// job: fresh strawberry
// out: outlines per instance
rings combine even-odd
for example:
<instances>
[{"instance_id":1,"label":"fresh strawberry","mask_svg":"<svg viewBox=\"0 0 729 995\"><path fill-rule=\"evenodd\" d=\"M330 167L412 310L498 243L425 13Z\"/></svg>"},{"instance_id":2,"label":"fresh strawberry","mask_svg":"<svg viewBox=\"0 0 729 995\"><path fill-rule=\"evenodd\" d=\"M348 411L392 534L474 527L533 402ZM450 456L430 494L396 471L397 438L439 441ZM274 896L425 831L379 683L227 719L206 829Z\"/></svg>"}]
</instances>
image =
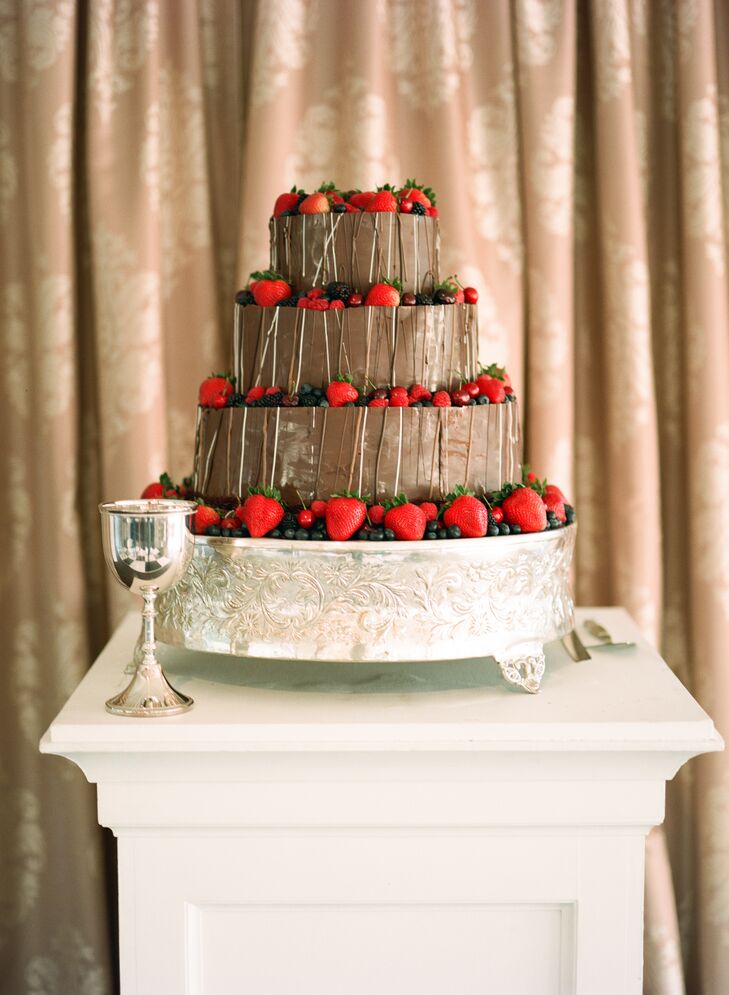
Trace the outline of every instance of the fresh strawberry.
<instances>
[{"instance_id":1,"label":"fresh strawberry","mask_svg":"<svg viewBox=\"0 0 729 995\"><path fill-rule=\"evenodd\" d=\"M297 206L300 194L304 192L293 187L291 191L279 195L276 200L273 213L274 217L279 217L285 210L291 210Z\"/></svg>"},{"instance_id":2,"label":"fresh strawberry","mask_svg":"<svg viewBox=\"0 0 729 995\"><path fill-rule=\"evenodd\" d=\"M427 521L426 516L422 508L408 501L404 495L400 495L389 503L384 520L385 527L392 530L398 540L409 541L421 540L424 535Z\"/></svg>"},{"instance_id":3,"label":"fresh strawberry","mask_svg":"<svg viewBox=\"0 0 729 995\"><path fill-rule=\"evenodd\" d=\"M388 407L390 403L388 398L383 398L375 397L368 402L368 407L379 407L383 408Z\"/></svg>"},{"instance_id":4,"label":"fresh strawberry","mask_svg":"<svg viewBox=\"0 0 729 995\"><path fill-rule=\"evenodd\" d=\"M297 308L302 309L309 309L311 302L308 298L304 297L297 300Z\"/></svg>"},{"instance_id":5,"label":"fresh strawberry","mask_svg":"<svg viewBox=\"0 0 729 995\"><path fill-rule=\"evenodd\" d=\"M252 537L260 537L277 527L284 515L280 492L274 488L256 487L249 489L249 494L242 506L238 516L246 527Z\"/></svg>"},{"instance_id":6,"label":"fresh strawberry","mask_svg":"<svg viewBox=\"0 0 729 995\"><path fill-rule=\"evenodd\" d=\"M331 539L338 541L344 541L351 538L365 523L367 510L365 502L356 494L344 493L333 495L327 503L325 518L327 531Z\"/></svg>"},{"instance_id":7,"label":"fresh strawberry","mask_svg":"<svg viewBox=\"0 0 729 995\"><path fill-rule=\"evenodd\" d=\"M146 486L141 495L141 499L146 500L150 500L162 498L164 493L163 485L158 481Z\"/></svg>"},{"instance_id":8,"label":"fresh strawberry","mask_svg":"<svg viewBox=\"0 0 729 995\"><path fill-rule=\"evenodd\" d=\"M284 281L280 275L270 270L265 271L252 273L254 284L249 285L256 304L262 307L273 307L282 300L291 296L293 289Z\"/></svg>"},{"instance_id":9,"label":"fresh strawberry","mask_svg":"<svg viewBox=\"0 0 729 995\"><path fill-rule=\"evenodd\" d=\"M198 394L199 404L203 407L221 408L226 406L229 396L233 393L234 385L234 379L226 374L213 374L201 383Z\"/></svg>"},{"instance_id":10,"label":"fresh strawberry","mask_svg":"<svg viewBox=\"0 0 729 995\"><path fill-rule=\"evenodd\" d=\"M363 305L363 298L362 294L358 293L352 293L348 298L346 303L347 307L357 307Z\"/></svg>"},{"instance_id":11,"label":"fresh strawberry","mask_svg":"<svg viewBox=\"0 0 729 995\"><path fill-rule=\"evenodd\" d=\"M306 215L328 213L330 212L330 204L326 194L319 192L315 192L304 199L299 206L299 214Z\"/></svg>"},{"instance_id":12,"label":"fresh strawberry","mask_svg":"<svg viewBox=\"0 0 729 995\"><path fill-rule=\"evenodd\" d=\"M507 388L512 386L510 378L504 367L500 367L494 363L486 367L481 369L481 373L493 377L502 381Z\"/></svg>"},{"instance_id":13,"label":"fresh strawberry","mask_svg":"<svg viewBox=\"0 0 729 995\"><path fill-rule=\"evenodd\" d=\"M361 210L365 209L370 201L375 195L375 193L370 191L366 191L364 192L357 192L351 195L348 202L350 205Z\"/></svg>"},{"instance_id":14,"label":"fresh strawberry","mask_svg":"<svg viewBox=\"0 0 729 995\"><path fill-rule=\"evenodd\" d=\"M545 507L548 511L553 511L556 515L559 521L566 522L565 498L560 489L554 485L547 485L543 499Z\"/></svg>"},{"instance_id":15,"label":"fresh strawberry","mask_svg":"<svg viewBox=\"0 0 729 995\"><path fill-rule=\"evenodd\" d=\"M443 520L446 526L456 525L460 528L462 536L466 538L479 538L485 536L488 528L488 512L483 502L468 492L463 487L457 486L447 500L450 502L443 515Z\"/></svg>"},{"instance_id":16,"label":"fresh strawberry","mask_svg":"<svg viewBox=\"0 0 729 995\"><path fill-rule=\"evenodd\" d=\"M331 407L341 407L349 402L353 403L357 401L360 393L352 386L352 376L340 374L336 379L327 386L326 391L327 398Z\"/></svg>"},{"instance_id":17,"label":"fresh strawberry","mask_svg":"<svg viewBox=\"0 0 729 995\"><path fill-rule=\"evenodd\" d=\"M214 508L201 504L197 509L194 516L194 529L197 535L201 535L205 533L208 527L217 525L221 522L220 516Z\"/></svg>"},{"instance_id":18,"label":"fresh strawberry","mask_svg":"<svg viewBox=\"0 0 729 995\"><path fill-rule=\"evenodd\" d=\"M464 290L464 299L465 303L470 304L476 304L478 301L478 291L474 288L470 287L466 287Z\"/></svg>"},{"instance_id":19,"label":"fresh strawberry","mask_svg":"<svg viewBox=\"0 0 729 995\"><path fill-rule=\"evenodd\" d=\"M391 389L389 395L390 407L408 407L410 403L410 398L405 387L397 386Z\"/></svg>"},{"instance_id":20,"label":"fresh strawberry","mask_svg":"<svg viewBox=\"0 0 729 995\"><path fill-rule=\"evenodd\" d=\"M397 212L397 200L391 191L387 190L382 190L375 194L367 204L365 210L369 213L381 213L379 212L393 213Z\"/></svg>"},{"instance_id":21,"label":"fresh strawberry","mask_svg":"<svg viewBox=\"0 0 729 995\"><path fill-rule=\"evenodd\" d=\"M435 392L432 397L433 406L440 407L447 407L451 406L451 398L448 392L444 390L440 390Z\"/></svg>"},{"instance_id":22,"label":"fresh strawberry","mask_svg":"<svg viewBox=\"0 0 729 995\"><path fill-rule=\"evenodd\" d=\"M311 509L302 509L298 514L297 521L300 526L307 529L313 525L317 517Z\"/></svg>"},{"instance_id":23,"label":"fresh strawberry","mask_svg":"<svg viewBox=\"0 0 729 995\"><path fill-rule=\"evenodd\" d=\"M409 393L412 402L432 399L432 395L430 391L422 385L417 383L410 386Z\"/></svg>"},{"instance_id":24,"label":"fresh strawberry","mask_svg":"<svg viewBox=\"0 0 729 995\"><path fill-rule=\"evenodd\" d=\"M371 524L377 526L382 524L385 516L385 509L383 505L377 504L369 507L368 512L368 516Z\"/></svg>"},{"instance_id":25,"label":"fresh strawberry","mask_svg":"<svg viewBox=\"0 0 729 995\"><path fill-rule=\"evenodd\" d=\"M505 521L510 525L519 525L523 533L530 533L543 531L546 527L547 521L545 504L539 494L530 487L519 486L515 489L504 499L501 505Z\"/></svg>"},{"instance_id":26,"label":"fresh strawberry","mask_svg":"<svg viewBox=\"0 0 729 995\"><path fill-rule=\"evenodd\" d=\"M376 284L370 289L364 302L366 306L389 306L394 307L400 305L400 300L402 287L398 278L391 280L387 280Z\"/></svg>"},{"instance_id":27,"label":"fresh strawberry","mask_svg":"<svg viewBox=\"0 0 729 995\"><path fill-rule=\"evenodd\" d=\"M401 200L406 199L419 202L426 208L431 207L436 201L434 190L419 183L414 179L407 179L403 187L398 191L398 196Z\"/></svg>"},{"instance_id":28,"label":"fresh strawberry","mask_svg":"<svg viewBox=\"0 0 729 995\"><path fill-rule=\"evenodd\" d=\"M483 383L479 382L479 389L482 396L486 396L493 405L505 402L505 390L503 382L495 378L490 378ZM482 381L481 376L478 381Z\"/></svg>"},{"instance_id":29,"label":"fresh strawberry","mask_svg":"<svg viewBox=\"0 0 729 995\"><path fill-rule=\"evenodd\" d=\"M405 198L400 201L400 213L411 214L413 210L413 201L409 199Z\"/></svg>"},{"instance_id":30,"label":"fresh strawberry","mask_svg":"<svg viewBox=\"0 0 729 995\"><path fill-rule=\"evenodd\" d=\"M438 517L438 507L432 502L421 502L420 507L426 517L426 522L435 521Z\"/></svg>"},{"instance_id":31,"label":"fresh strawberry","mask_svg":"<svg viewBox=\"0 0 729 995\"><path fill-rule=\"evenodd\" d=\"M245 397L246 403L250 404L264 397L265 393L265 388L262 386L253 386L248 392Z\"/></svg>"},{"instance_id":32,"label":"fresh strawberry","mask_svg":"<svg viewBox=\"0 0 729 995\"><path fill-rule=\"evenodd\" d=\"M325 515L327 503L319 498L311 502L310 509L317 519L323 518Z\"/></svg>"}]
</instances>

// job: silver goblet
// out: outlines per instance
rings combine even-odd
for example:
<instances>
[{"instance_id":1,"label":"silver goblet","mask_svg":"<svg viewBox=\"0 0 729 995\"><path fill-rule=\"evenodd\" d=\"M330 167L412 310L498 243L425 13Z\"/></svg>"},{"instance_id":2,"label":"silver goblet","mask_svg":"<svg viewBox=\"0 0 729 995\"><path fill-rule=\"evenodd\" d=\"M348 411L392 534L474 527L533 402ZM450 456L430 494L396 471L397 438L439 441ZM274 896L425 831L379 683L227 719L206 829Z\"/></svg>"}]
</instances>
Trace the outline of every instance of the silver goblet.
<instances>
[{"instance_id":1,"label":"silver goblet","mask_svg":"<svg viewBox=\"0 0 729 995\"><path fill-rule=\"evenodd\" d=\"M137 717L165 716L183 713L193 705L193 699L175 690L168 682L157 656L154 629L157 595L175 586L185 573L193 554L195 540L189 527L196 508L195 502L162 499L110 502L99 505L105 561L121 585L143 599L143 639L141 655L132 679L126 689L106 702L106 709L113 714Z\"/></svg>"}]
</instances>

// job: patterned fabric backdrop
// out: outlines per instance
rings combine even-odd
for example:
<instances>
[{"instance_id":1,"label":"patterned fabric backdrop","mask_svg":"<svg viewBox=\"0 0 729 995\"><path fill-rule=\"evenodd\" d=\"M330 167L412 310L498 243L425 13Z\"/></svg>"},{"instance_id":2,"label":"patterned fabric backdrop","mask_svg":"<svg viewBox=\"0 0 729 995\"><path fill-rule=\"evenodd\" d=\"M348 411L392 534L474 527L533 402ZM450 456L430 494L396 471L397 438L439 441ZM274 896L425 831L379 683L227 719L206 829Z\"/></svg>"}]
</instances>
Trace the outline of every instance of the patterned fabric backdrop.
<instances>
[{"instance_id":1,"label":"patterned fabric backdrop","mask_svg":"<svg viewBox=\"0 0 729 995\"><path fill-rule=\"evenodd\" d=\"M113 990L111 918L92 791L68 763L38 756L38 739L129 603L111 590L100 560L97 501L135 495L165 467L178 477L191 470L196 384L228 355L233 294L247 273L267 261L267 218L279 191L330 179L360 187L416 175L437 189L441 211L445 270L480 288L481 357L506 362L525 397L527 456L534 468L565 485L579 509L578 600L626 605L724 731L729 734L729 670L723 665L729 625L729 278L726 261L729 190L729 4L716 0L95 0L0 0L0 366L4 395L0 476L6 481L1 580L5 692L0 700L0 973L7 993L104 995ZM729 756L713 755L691 763L669 788L667 826L648 840L645 991L718 995L729 991Z\"/></svg>"}]
</instances>

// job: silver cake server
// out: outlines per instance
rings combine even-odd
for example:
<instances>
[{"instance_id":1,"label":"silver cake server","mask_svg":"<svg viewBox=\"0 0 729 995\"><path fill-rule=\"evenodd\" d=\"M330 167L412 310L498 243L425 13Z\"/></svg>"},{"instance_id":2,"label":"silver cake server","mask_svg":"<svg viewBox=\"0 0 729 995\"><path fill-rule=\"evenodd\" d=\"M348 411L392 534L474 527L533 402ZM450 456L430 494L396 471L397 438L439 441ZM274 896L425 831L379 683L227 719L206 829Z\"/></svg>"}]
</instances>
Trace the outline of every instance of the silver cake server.
<instances>
[{"instance_id":1,"label":"silver cake server","mask_svg":"<svg viewBox=\"0 0 729 995\"><path fill-rule=\"evenodd\" d=\"M589 619L584 622L585 627L590 634L600 641L596 644L590 644L590 649L599 648L628 648L637 645L633 642L627 641L615 642L604 626L600 623L593 619Z\"/></svg>"},{"instance_id":2,"label":"silver cake server","mask_svg":"<svg viewBox=\"0 0 729 995\"><path fill-rule=\"evenodd\" d=\"M561 639L562 644L572 659L577 662L583 661L591 659L591 656L574 628Z\"/></svg>"}]
</instances>

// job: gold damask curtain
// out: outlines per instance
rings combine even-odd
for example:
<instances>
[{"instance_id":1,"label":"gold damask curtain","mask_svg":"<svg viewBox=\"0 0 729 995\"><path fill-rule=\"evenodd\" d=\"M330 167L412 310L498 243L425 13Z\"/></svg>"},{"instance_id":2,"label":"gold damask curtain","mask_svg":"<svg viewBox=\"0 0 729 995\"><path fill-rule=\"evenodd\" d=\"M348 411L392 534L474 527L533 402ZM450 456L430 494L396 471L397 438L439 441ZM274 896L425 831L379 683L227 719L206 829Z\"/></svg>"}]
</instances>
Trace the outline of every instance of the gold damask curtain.
<instances>
[{"instance_id":1,"label":"gold damask curtain","mask_svg":"<svg viewBox=\"0 0 729 995\"><path fill-rule=\"evenodd\" d=\"M3 387L0 477L4 483L1 599L4 691L0 703L0 987L11 993L104 995L112 990L111 916L92 792L70 765L37 755L37 740L103 643L120 610L100 563L96 502L136 494L165 467L178 477L190 471L196 388L202 375L227 360L233 293L250 270L266 262L268 215L280 190L330 179L362 187L415 174L437 189L441 211L445 270L480 288L481 358L507 362L524 404L528 460L573 495L580 518L576 584L580 602L625 604L727 735L729 728L729 672L723 662L729 626L729 275L729 4L721 0L97 0L0 0L0 375ZM670 787L666 830L648 841L646 992L719 994L729 991L729 759L720 755L695 760Z\"/></svg>"}]
</instances>

